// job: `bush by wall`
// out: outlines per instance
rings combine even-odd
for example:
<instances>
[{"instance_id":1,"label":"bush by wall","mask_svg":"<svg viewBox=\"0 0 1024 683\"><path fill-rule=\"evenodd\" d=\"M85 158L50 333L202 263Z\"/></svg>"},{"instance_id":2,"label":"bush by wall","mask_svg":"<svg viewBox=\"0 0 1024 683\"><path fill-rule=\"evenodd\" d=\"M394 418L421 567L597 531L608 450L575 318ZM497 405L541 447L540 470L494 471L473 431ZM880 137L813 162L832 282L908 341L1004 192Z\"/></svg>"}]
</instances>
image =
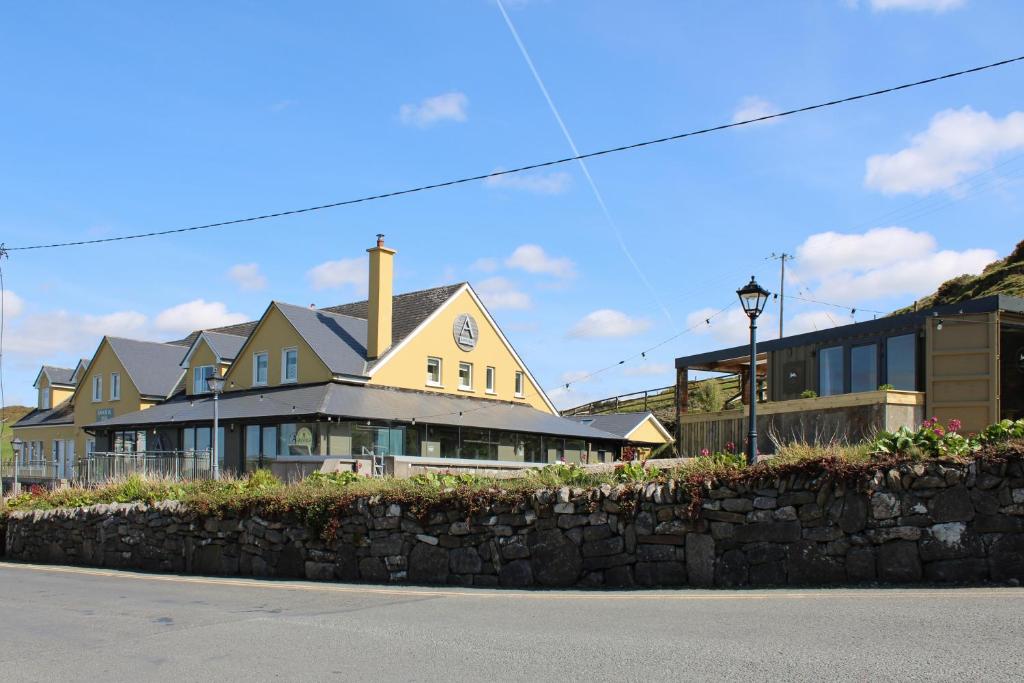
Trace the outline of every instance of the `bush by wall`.
<instances>
[{"instance_id":1,"label":"bush by wall","mask_svg":"<svg viewBox=\"0 0 1024 683\"><path fill-rule=\"evenodd\" d=\"M488 586L735 586L822 585L851 582L944 582L1019 581L1024 579L1024 472L1019 450L969 461L945 459L852 465L826 460L770 469L752 469L712 480L671 480L460 496L457 488L427 504L406 496L363 496L312 511L288 506L198 506L172 502L100 504L82 508L9 512L6 521L6 551L8 559L163 571L355 581Z\"/></svg>"}]
</instances>

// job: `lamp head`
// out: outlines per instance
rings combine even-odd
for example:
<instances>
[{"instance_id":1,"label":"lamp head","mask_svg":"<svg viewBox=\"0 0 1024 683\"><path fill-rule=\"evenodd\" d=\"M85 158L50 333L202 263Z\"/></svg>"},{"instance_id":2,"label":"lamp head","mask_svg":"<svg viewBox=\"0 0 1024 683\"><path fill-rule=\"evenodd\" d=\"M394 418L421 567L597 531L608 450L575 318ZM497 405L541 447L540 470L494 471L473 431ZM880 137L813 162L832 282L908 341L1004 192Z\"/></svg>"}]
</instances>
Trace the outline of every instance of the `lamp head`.
<instances>
[{"instance_id":1,"label":"lamp head","mask_svg":"<svg viewBox=\"0 0 1024 683\"><path fill-rule=\"evenodd\" d=\"M760 316L770 295L770 293L758 284L752 275L750 282L742 288L737 290L737 294L739 298L744 311L752 320Z\"/></svg>"}]
</instances>

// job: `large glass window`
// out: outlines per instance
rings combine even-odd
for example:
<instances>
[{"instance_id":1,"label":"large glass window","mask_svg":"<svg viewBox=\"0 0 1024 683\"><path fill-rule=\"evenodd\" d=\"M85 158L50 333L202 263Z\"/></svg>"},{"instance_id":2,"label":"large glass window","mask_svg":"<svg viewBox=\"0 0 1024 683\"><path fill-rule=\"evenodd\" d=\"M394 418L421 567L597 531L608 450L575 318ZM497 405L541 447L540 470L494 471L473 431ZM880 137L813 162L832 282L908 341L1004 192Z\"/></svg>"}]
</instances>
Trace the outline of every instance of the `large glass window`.
<instances>
[{"instance_id":1,"label":"large glass window","mask_svg":"<svg viewBox=\"0 0 1024 683\"><path fill-rule=\"evenodd\" d=\"M878 348L877 343L852 347L850 356L851 372L851 392L875 391L879 386L878 377Z\"/></svg>"},{"instance_id":2,"label":"large glass window","mask_svg":"<svg viewBox=\"0 0 1024 683\"><path fill-rule=\"evenodd\" d=\"M118 431L113 433L113 449L115 453L138 453L146 451L146 432L143 430L131 430L129 431Z\"/></svg>"},{"instance_id":3,"label":"large glass window","mask_svg":"<svg viewBox=\"0 0 1024 683\"><path fill-rule=\"evenodd\" d=\"M843 393L844 366L843 361L843 350L841 346L820 349L818 354L819 368L819 396L825 396L834 395Z\"/></svg>"},{"instance_id":4,"label":"large glass window","mask_svg":"<svg viewBox=\"0 0 1024 683\"><path fill-rule=\"evenodd\" d=\"M253 385L266 385L268 376L268 354L264 352L253 353Z\"/></svg>"},{"instance_id":5,"label":"large glass window","mask_svg":"<svg viewBox=\"0 0 1024 683\"><path fill-rule=\"evenodd\" d=\"M465 427L462 430L462 441L460 454L461 458L477 459L498 460L498 453L497 432L484 429Z\"/></svg>"},{"instance_id":6,"label":"large glass window","mask_svg":"<svg viewBox=\"0 0 1024 683\"><path fill-rule=\"evenodd\" d=\"M292 383L297 381L298 373L297 375L298 352L296 348L282 349L282 383Z\"/></svg>"},{"instance_id":7,"label":"large glass window","mask_svg":"<svg viewBox=\"0 0 1024 683\"><path fill-rule=\"evenodd\" d=\"M280 455L311 455L317 452L317 426L313 423L287 423L279 425L278 432L279 445L277 450Z\"/></svg>"},{"instance_id":8,"label":"large glass window","mask_svg":"<svg viewBox=\"0 0 1024 683\"><path fill-rule=\"evenodd\" d=\"M264 426L262 429L262 455L275 458L278 454L277 426Z\"/></svg>"},{"instance_id":9,"label":"large glass window","mask_svg":"<svg viewBox=\"0 0 1024 683\"><path fill-rule=\"evenodd\" d=\"M916 334L911 334L887 338L886 343L886 382L898 390L917 391L916 370Z\"/></svg>"},{"instance_id":10,"label":"large glass window","mask_svg":"<svg viewBox=\"0 0 1024 683\"><path fill-rule=\"evenodd\" d=\"M193 369L193 394L200 394L207 393L209 390L206 380L214 375L214 366L210 365L198 366Z\"/></svg>"},{"instance_id":11,"label":"large glass window","mask_svg":"<svg viewBox=\"0 0 1024 683\"><path fill-rule=\"evenodd\" d=\"M257 459L261 453L260 437L261 429L260 425L247 425L245 433L245 453L247 459Z\"/></svg>"}]
</instances>

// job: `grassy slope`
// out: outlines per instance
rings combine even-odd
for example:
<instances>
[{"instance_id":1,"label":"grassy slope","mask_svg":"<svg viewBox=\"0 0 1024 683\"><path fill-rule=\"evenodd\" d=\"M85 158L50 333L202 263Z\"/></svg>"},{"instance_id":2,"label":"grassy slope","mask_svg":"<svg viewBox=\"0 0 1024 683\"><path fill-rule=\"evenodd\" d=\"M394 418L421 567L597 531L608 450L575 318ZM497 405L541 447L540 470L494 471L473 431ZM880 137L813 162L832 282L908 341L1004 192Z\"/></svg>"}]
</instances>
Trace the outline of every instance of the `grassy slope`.
<instances>
[{"instance_id":1,"label":"grassy slope","mask_svg":"<svg viewBox=\"0 0 1024 683\"><path fill-rule=\"evenodd\" d=\"M12 455L12 449L11 444L12 434L10 426L16 422L33 409L25 406L7 406L4 410L3 416L4 422L0 431L0 452L2 452L2 462L9 462Z\"/></svg>"},{"instance_id":2,"label":"grassy slope","mask_svg":"<svg viewBox=\"0 0 1024 683\"><path fill-rule=\"evenodd\" d=\"M1024 240L1015 247L1011 254L988 265L979 276L962 275L945 282L932 294L917 301L918 308L926 308L937 305L953 304L966 300L996 294L1003 294L1024 297ZM896 312L901 313L912 311L912 306Z\"/></svg>"}]
</instances>

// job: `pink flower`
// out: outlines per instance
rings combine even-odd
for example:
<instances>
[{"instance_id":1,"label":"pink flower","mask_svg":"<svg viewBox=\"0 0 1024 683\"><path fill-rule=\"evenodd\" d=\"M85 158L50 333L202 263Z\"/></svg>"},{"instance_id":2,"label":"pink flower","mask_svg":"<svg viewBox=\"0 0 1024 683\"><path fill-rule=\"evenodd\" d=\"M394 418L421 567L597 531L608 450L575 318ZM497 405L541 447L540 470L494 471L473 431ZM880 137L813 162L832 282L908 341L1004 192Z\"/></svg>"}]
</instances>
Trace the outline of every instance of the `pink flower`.
<instances>
[{"instance_id":1,"label":"pink flower","mask_svg":"<svg viewBox=\"0 0 1024 683\"><path fill-rule=\"evenodd\" d=\"M962 426L962 422L958 419L954 418L948 422L948 430L951 432L956 432L960 430Z\"/></svg>"},{"instance_id":2,"label":"pink flower","mask_svg":"<svg viewBox=\"0 0 1024 683\"><path fill-rule=\"evenodd\" d=\"M705 448L701 450L701 455L706 457L710 455L710 453L709 449Z\"/></svg>"},{"instance_id":3,"label":"pink flower","mask_svg":"<svg viewBox=\"0 0 1024 683\"><path fill-rule=\"evenodd\" d=\"M933 433L937 435L938 436L943 436L945 432L941 425L936 424L932 429Z\"/></svg>"},{"instance_id":4,"label":"pink flower","mask_svg":"<svg viewBox=\"0 0 1024 683\"><path fill-rule=\"evenodd\" d=\"M735 451L735 444L731 441L726 444L725 448L728 453L734 453Z\"/></svg>"}]
</instances>

